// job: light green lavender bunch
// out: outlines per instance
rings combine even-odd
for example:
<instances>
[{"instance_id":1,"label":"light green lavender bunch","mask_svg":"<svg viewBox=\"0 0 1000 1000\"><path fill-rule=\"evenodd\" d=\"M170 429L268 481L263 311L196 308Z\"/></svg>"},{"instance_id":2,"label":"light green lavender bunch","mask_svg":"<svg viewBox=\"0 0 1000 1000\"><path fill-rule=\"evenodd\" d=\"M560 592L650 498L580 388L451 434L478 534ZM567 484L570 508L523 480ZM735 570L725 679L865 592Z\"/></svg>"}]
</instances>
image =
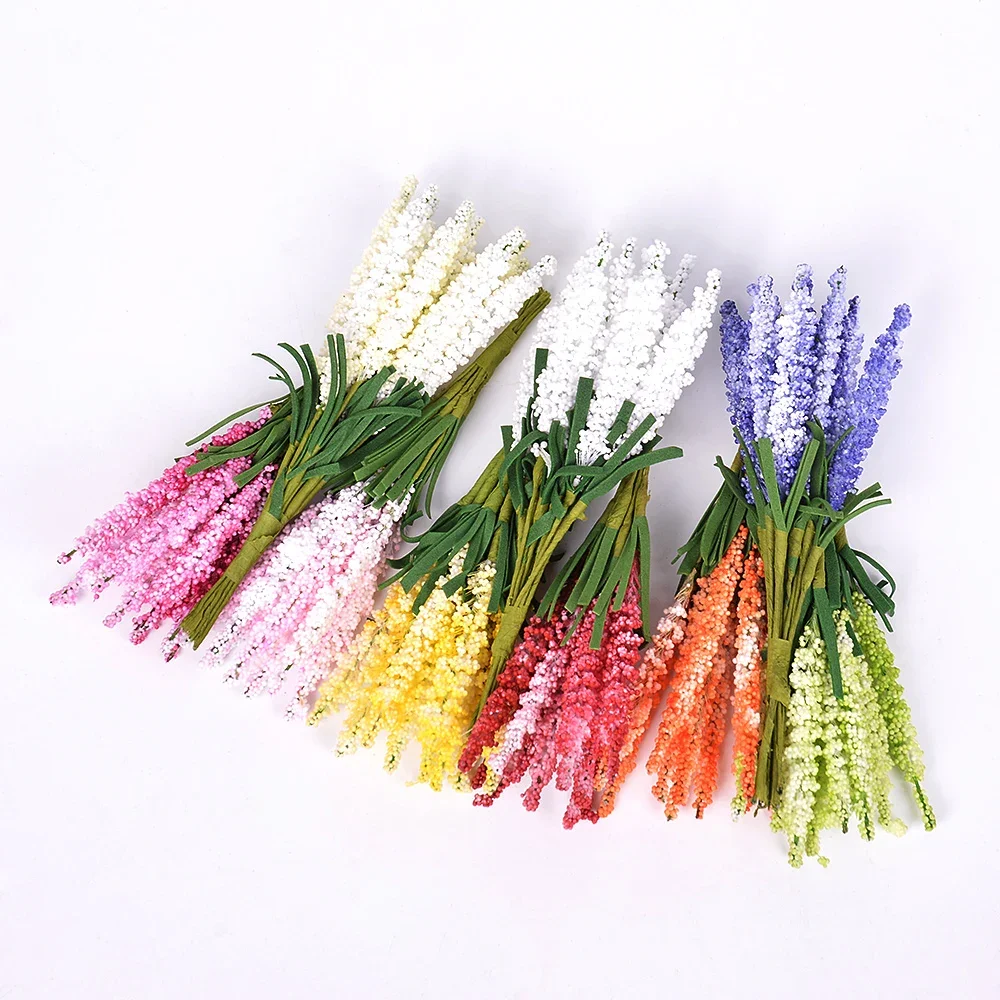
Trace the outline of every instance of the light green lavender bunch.
<instances>
[{"instance_id":1,"label":"light green lavender bunch","mask_svg":"<svg viewBox=\"0 0 1000 1000\"><path fill-rule=\"evenodd\" d=\"M791 697L788 712L788 736L783 763L782 794L772 816L772 828L787 835L790 865L800 867L806 856L815 856L825 866L827 859L819 855L820 832L828 828L846 831L853 815L863 839L873 839L876 823L898 836L905 832L905 824L893 814L890 801L892 767L896 766L914 790L926 830L934 829L935 817L921 786L924 762L893 659L871 606L855 594L856 616L852 619L847 611L836 612L837 641L844 695L838 700L832 688L826 645L815 619L806 623L790 670Z\"/></svg>"}]
</instances>

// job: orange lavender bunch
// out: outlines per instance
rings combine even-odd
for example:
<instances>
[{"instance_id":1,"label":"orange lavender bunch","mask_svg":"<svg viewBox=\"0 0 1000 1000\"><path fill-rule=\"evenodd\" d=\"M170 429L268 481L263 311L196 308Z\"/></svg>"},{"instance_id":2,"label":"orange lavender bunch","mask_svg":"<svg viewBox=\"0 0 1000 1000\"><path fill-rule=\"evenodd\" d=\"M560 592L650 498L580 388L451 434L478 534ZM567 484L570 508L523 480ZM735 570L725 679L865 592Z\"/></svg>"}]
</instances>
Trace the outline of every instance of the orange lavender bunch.
<instances>
[{"instance_id":1,"label":"orange lavender bunch","mask_svg":"<svg viewBox=\"0 0 1000 1000\"><path fill-rule=\"evenodd\" d=\"M662 801L667 818L676 818L681 806L691 800L699 818L712 800L718 784L719 761L731 702L735 735L733 765L738 785L733 811L748 809L752 798L760 720L762 609L760 558L745 526L740 527L721 561L693 586L684 637L673 657L673 680L646 770L656 778L652 791Z\"/></svg>"}]
</instances>

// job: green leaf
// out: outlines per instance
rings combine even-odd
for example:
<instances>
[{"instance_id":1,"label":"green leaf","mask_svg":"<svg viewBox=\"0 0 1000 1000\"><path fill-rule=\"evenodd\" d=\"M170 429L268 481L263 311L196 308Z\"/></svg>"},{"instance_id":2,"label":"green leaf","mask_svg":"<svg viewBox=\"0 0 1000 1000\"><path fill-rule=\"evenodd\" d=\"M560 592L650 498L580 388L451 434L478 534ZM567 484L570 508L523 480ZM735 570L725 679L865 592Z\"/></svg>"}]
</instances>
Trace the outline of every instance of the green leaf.
<instances>
[{"instance_id":1,"label":"green leaf","mask_svg":"<svg viewBox=\"0 0 1000 1000\"><path fill-rule=\"evenodd\" d=\"M825 588L813 587L812 595L822 637L826 648L828 664L833 690L835 697L839 700L843 698L843 685L841 675L836 625L833 618L828 596Z\"/></svg>"},{"instance_id":2,"label":"green leaf","mask_svg":"<svg viewBox=\"0 0 1000 1000\"><path fill-rule=\"evenodd\" d=\"M768 505L777 530L782 531L787 531L777 479L772 447L770 440L766 436L755 443L757 455L767 491Z\"/></svg>"},{"instance_id":3,"label":"green leaf","mask_svg":"<svg viewBox=\"0 0 1000 1000\"><path fill-rule=\"evenodd\" d=\"M819 450L820 442L814 437L808 443L803 453L785 504L784 513L786 523L792 520L800 502L805 493L808 482L808 478L816 455Z\"/></svg>"}]
</instances>

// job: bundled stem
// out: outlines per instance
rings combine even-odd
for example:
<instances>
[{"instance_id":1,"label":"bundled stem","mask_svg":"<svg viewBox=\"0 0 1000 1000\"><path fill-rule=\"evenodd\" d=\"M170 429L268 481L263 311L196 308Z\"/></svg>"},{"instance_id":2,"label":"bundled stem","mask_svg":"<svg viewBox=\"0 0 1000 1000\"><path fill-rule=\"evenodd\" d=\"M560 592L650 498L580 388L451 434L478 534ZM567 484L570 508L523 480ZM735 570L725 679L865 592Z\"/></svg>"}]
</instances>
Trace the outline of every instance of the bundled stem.
<instances>
[{"instance_id":1,"label":"bundled stem","mask_svg":"<svg viewBox=\"0 0 1000 1000\"><path fill-rule=\"evenodd\" d=\"M535 596L545 571L557 548L574 523L584 517L587 505L570 491L562 499L563 512L541 536L533 537L535 528L549 514L550 506L543 498L541 488L545 473L545 461L540 456L535 459L532 476L532 493L526 508L522 512L514 508L515 532L515 560L508 594L491 650L491 662L477 712L478 717L495 685L496 679L516 643L522 627L534 604Z\"/></svg>"},{"instance_id":2,"label":"bundled stem","mask_svg":"<svg viewBox=\"0 0 1000 1000\"><path fill-rule=\"evenodd\" d=\"M548 616L560 599L567 610L573 612L593 605L596 618L590 648L599 649L604 624L609 610L620 610L625 599L625 592L634 566L638 565L641 615L644 637L649 638L649 530L645 512L649 499L648 481L650 472L648 466L628 475L620 482L613 497L580 546L566 562L547 590L540 604L539 615Z\"/></svg>"},{"instance_id":3,"label":"bundled stem","mask_svg":"<svg viewBox=\"0 0 1000 1000\"><path fill-rule=\"evenodd\" d=\"M842 606L850 607L852 589L862 592L886 621L894 610L891 597L869 578L857 554L847 543L844 524L862 512L889 502L880 492L878 484L848 498L841 510L834 510L825 498L829 462L836 448L828 448L820 427L810 423L812 434L784 499L780 493L770 440L763 438L749 446L739 434L746 484L738 473L740 465L725 466L721 458L716 458L730 495L742 504L743 515L763 558L768 630L767 636L763 722L756 772L756 798L759 803L772 809L780 798L787 712L791 695L789 675L793 653L808 615L814 611L826 649L833 692L838 699L843 696L834 612ZM714 524L717 530L733 513L718 513L723 500L721 492L695 533L700 553L715 545L708 526ZM747 485L754 499L751 507L745 503ZM885 571L862 553L863 557L887 577ZM686 549L694 548L694 537Z\"/></svg>"},{"instance_id":4,"label":"bundled stem","mask_svg":"<svg viewBox=\"0 0 1000 1000\"><path fill-rule=\"evenodd\" d=\"M356 453L352 468L355 481L368 481L366 491L371 500L380 506L387 502L401 502L411 491L415 491L411 503L415 510L421 498L415 484L426 485L424 505L429 513L435 487L445 461L465 419L472 409L480 392L527 328L550 301L550 293L543 288L526 300L516 318L426 406L419 421L404 433L388 438L381 436Z\"/></svg>"}]
</instances>

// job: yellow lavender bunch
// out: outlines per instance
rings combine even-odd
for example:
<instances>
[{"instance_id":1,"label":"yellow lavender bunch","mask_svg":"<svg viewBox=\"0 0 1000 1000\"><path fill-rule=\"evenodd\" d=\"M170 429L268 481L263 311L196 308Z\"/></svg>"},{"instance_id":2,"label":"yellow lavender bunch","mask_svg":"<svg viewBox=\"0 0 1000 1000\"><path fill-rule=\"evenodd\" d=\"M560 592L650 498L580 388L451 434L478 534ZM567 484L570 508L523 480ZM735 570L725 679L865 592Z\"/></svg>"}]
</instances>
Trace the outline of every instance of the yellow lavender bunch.
<instances>
[{"instance_id":1,"label":"yellow lavender bunch","mask_svg":"<svg viewBox=\"0 0 1000 1000\"><path fill-rule=\"evenodd\" d=\"M445 783L465 789L468 781L458 768L458 759L474 716L486 678L497 615L488 611L496 566L488 559L469 574L464 591L445 591L445 582L459 572L466 553L462 550L431 589L425 601L414 614L415 589L408 592L398 583L391 585L384 605L368 622L344 658L320 689L309 722L314 725L335 709L347 711L337 748L339 754L351 753L361 747L371 747L382 732L386 736L385 770L395 771L408 744L416 742L421 750L418 780L439 791Z\"/></svg>"}]
</instances>

